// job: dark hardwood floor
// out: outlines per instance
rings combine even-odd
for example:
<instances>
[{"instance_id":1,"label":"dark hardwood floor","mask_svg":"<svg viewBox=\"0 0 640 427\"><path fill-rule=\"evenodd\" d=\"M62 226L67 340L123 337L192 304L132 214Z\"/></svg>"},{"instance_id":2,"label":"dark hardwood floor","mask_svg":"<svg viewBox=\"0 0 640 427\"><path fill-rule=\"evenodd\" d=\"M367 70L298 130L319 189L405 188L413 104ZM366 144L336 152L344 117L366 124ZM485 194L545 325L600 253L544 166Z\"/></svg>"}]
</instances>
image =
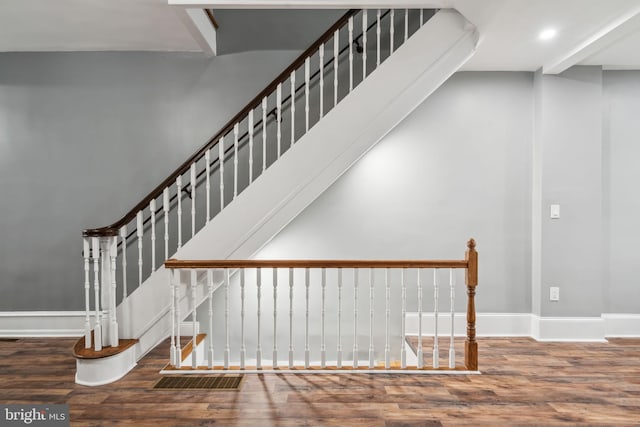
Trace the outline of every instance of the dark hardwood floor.
<instances>
[{"instance_id":1,"label":"dark hardwood floor","mask_svg":"<svg viewBox=\"0 0 640 427\"><path fill-rule=\"evenodd\" d=\"M529 338L479 338L481 375L353 374L280 374L248 375L241 391L187 391L153 390L153 386L159 378L158 371L167 363L168 343L161 345L144 358L135 369L119 382L101 387L85 387L74 384L75 361L70 354L76 339L24 339L14 342L0 341L0 403L69 403L73 426L99 426L120 425L143 426L316 426L333 425L344 426L525 425L640 425L640 339L612 339L607 343L539 343Z\"/></svg>"}]
</instances>

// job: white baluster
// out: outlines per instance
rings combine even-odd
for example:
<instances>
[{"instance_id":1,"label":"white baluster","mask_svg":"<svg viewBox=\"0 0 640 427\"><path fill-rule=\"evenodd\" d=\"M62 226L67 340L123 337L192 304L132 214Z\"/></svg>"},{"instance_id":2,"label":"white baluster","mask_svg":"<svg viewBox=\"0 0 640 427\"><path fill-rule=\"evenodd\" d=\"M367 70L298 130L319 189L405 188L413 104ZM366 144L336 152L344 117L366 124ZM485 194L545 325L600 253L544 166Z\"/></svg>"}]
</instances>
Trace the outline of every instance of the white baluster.
<instances>
[{"instance_id":1,"label":"white baluster","mask_svg":"<svg viewBox=\"0 0 640 427\"><path fill-rule=\"evenodd\" d=\"M363 81L366 77L367 71L367 41L368 13L366 9L364 9L362 17L362 46L363 50L362 55L362 65L363 63L362 72L362 77Z\"/></svg>"},{"instance_id":2,"label":"white baluster","mask_svg":"<svg viewBox=\"0 0 640 427\"><path fill-rule=\"evenodd\" d=\"M196 165L195 161L190 167L190 180L191 204L191 237L195 236L196 220L196 190L197 184Z\"/></svg>"},{"instance_id":3,"label":"white baluster","mask_svg":"<svg viewBox=\"0 0 640 427\"><path fill-rule=\"evenodd\" d=\"M110 257L110 272L111 284L110 282L111 289L109 301L110 308L109 313L109 320L110 324L109 331L110 346L119 346L117 316L116 312L117 304L116 297L117 287L116 278L117 270L116 272L117 264L117 235L115 236L109 237L109 241L108 245Z\"/></svg>"},{"instance_id":4,"label":"white baluster","mask_svg":"<svg viewBox=\"0 0 640 427\"><path fill-rule=\"evenodd\" d=\"M377 26L376 30L377 42L376 46L377 52L376 62L376 66L377 68L380 64L381 60L381 11L379 8L377 11Z\"/></svg>"},{"instance_id":5,"label":"white baluster","mask_svg":"<svg viewBox=\"0 0 640 427\"><path fill-rule=\"evenodd\" d=\"M424 22L424 9L420 9L419 16L419 27L421 27Z\"/></svg>"},{"instance_id":6,"label":"white baluster","mask_svg":"<svg viewBox=\"0 0 640 427\"><path fill-rule=\"evenodd\" d=\"M310 78L310 59L308 56L305 61L305 132L308 132L309 128L309 90L310 82L309 84Z\"/></svg>"},{"instance_id":7,"label":"white baluster","mask_svg":"<svg viewBox=\"0 0 640 427\"><path fill-rule=\"evenodd\" d=\"M156 269L156 262L155 258L156 258L155 254L156 232L155 228L156 220L156 203L155 199L151 199L149 207L150 211L151 233L151 272L154 272Z\"/></svg>"},{"instance_id":8,"label":"white baluster","mask_svg":"<svg viewBox=\"0 0 640 427\"><path fill-rule=\"evenodd\" d=\"M175 366L179 369L182 365L182 359L181 336L181 326L182 320L180 306L180 270L177 271L178 278L177 282L174 275L174 284L175 288L174 299L175 314L176 334L176 345Z\"/></svg>"},{"instance_id":9,"label":"white baluster","mask_svg":"<svg viewBox=\"0 0 640 427\"><path fill-rule=\"evenodd\" d=\"M257 278L256 282L257 288L257 340L256 361L256 365L257 369L261 369L261 358L262 354L261 339L261 272L261 268L257 268Z\"/></svg>"},{"instance_id":10,"label":"white baluster","mask_svg":"<svg viewBox=\"0 0 640 427\"><path fill-rule=\"evenodd\" d=\"M94 295L95 315L94 338L94 351L102 351L102 315L100 299L100 281L99 277L100 271L100 252L99 237L91 237L92 254L94 271Z\"/></svg>"},{"instance_id":11,"label":"white baluster","mask_svg":"<svg viewBox=\"0 0 640 427\"><path fill-rule=\"evenodd\" d=\"M264 97L262 101L262 151L263 155L262 162L262 171L264 172L266 168L267 148L266 142L267 140L267 133L266 129L267 119L267 97Z\"/></svg>"},{"instance_id":12,"label":"white baluster","mask_svg":"<svg viewBox=\"0 0 640 427\"><path fill-rule=\"evenodd\" d=\"M309 368L310 360L309 334L309 288L310 284L309 275L309 268L305 268L305 368Z\"/></svg>"},{"instance_id":13,"label":"white baluster","mask_svg":"<svg viewBox=\"0 0 640 427\"><path fill-rule=\"evenodd\" d=\"M339 57L339 30L336 30L334 34L334 64L333 62L334 68L334 108L337 104L338 100L338 79Z\"/></svg>"},{"instance_id":14,"label":"white baluster","mask_svg":"<svg viewBox=\"0 0 640 427\"><path fill-rule=\"evenodd\" d=\"M338 268L338 296L337 319L337 367L342 369L342 349L341 328L342 306L342 294L343 276L343 272L342 268Z\"/></svg>"},{"instance_id":15,"label":"white baluster","mask_svg":"<svg viewBox=\"0 0 640 427\"><path fill-rule=\"evenodd\" d=\"M321 367L323 370L326 366L326 357L325 334L325 321L326 311L325 307L326 273L326 269L322 267L321 274Z\"/></svg>"},{"instance_id":16,"label":"white baluster","mask_svg":"<svg viewBox=\"0 0 640 427\"><path fill-rule=\"evenodd\" d=\"M143 221L143 212L139 211L137 214L137 228L136 230L138 242L138 279L139 287L142 283L143 265Z\"/></svg>"},{"instance_id":17,"label":"white baluster","mask_svg":"<svg viewBox=\"0 0 640 427\"><path fill-rule=\"evenodd\" d=\"M225 320L225 338L224 361L224 369L229 369L230 359L230 327L229 323L230 305L229 299L230 287L230 281L229 270L225 268L224 273L225 299L225 314L224 312Z\"/></svg>"},{"instance_id":18,"label":"white baluster","mask_svg":"<svg viewBox=\"0 0 640 427\"><path fill-rule=\"evenodd\" d=\"M213 327L214 323L213 318L213 303L212 301L214 288L213 279L213 272L211 269L207 269L208 300L208 309L209 331L209 338L208 363L208 368L212 369L214 365L214 357L213 334Z\"/></svg>"},{"instance_id":19,"label":"white baluster","mask_svg":"<svg viewBox=\"0 0 640 427\"><path fill-rule=\"evenodd\" d=\"M348 30L349 52L349 92L351 92L353 88L353 17L350 17L348 23Z\"/></svg>"},{"instance_id":20,"label":"white baluster","mask_svg":"<svg viewBox=\"0 0 640 427\"><path fill-rule=\"evenodd\" d=\"M386 315L385 320L385 368L388 369L390 368L390 346L389 342L390 326L390 273L388 267L385 271L385 283L386 287L385 304L386 309L385 312Z\"/></svg>"},{"instance_id":21,"label":"white baluster","mask_svg":"<svg viewBox=\"0 0 640 427\"><path fill-rule=\"evenodd\" d=\"M320 100L320 111L319 115L321 119L324 114L324 58L325 48L324 43L319 46L319 77L320 97L319 102Z\"/></svg>"},{"instance_id":22,"label":"white baluster","mask_svg":"<svg viewBox=\"0 0 640 427\"><path fill-rule=\"evenodd\" d=\"M255 110L251 109L248 116L248 125L249 147L249 183L253 183L253 147L254 125L254 111Z\"/></svg>"},{"instance_id":23,"label":"white baluster","mask_svg":"<svg viewBox=\"0 0 640 427\"><path fill-rule=\"evenodd\" d=\"M169 260L169 215L170 205L169 188L165 188L163 191L163 205L164 227L164 258Z\"/></svg>"},{"instance_id":24,"label":"white baluster","mask_svg":"<svg viewBox=\"0 0 640 427\"><path fill-rule=\"evenodd\" d=\"M208 223L211 217L210 212L210 187L211 189L210 180L210 172L211 174L210 167L210 149L207 149L205 153L206 181L205 187L206 189L206 223Z\"/></svg>"},{"instance_id":25,"label":"white baluster","mask_svg":"<svg viewBox=\"0 0 640 427\"><path fill-rule=\"evenodd\" d=\"M394 50L394 42L395 22L395 9L391 9L390 14L390 54L392 54Z\"/></svg>"},{"instance_id":26,"label":"white baluster","mask_svg":"<svg viewBox=\"0 0 640 427\"><path fill-rule=\"evenodd\" d=\"M170 365L175 367L177 363L176 331L176 294L175 273L175 269L169 269L169 284L171 292L171 310L170 314L171 318L171 335L170 358Z\"/></svg>"},{"instance_id":27,"label":"white baluster","mask_svg":"<svg viewBox=\"0 0 640 427\"><path fill-rule=\"evenodd\" d=\"M401 270L401 284L402 292L401 323L401 343L400 341L401 349L401 368L405 370L407 366L406 361L406 352L405 348L406 332L406 283L405 278L406 268Z\"/></svg>"},{"instance_id":28,"label":"white baluster","mask_svg":"<svg viewBox=\"0 0 640 427\"><path fill-rule=\"evenodd\" d=\"M241 320L241 338L240 361L240 368L245 370L246 356L245 333L244 323L245 325L245 269L241 267L240 272L240 280L241 302L241 308L240 312Z\"/></svg>"},{"instance_id":29,"label":"white baluster","mask_svg":"<svg viewBox=\"0 0 640 427\"><path fill-rule=\"evenodd\" d=\"M277 347L277 297L278 275L278 270L274 266L273 271L273 349L272 366L275 370L278 366Z\"/></svg>"},{"instance_id":30,"label":"white baluster","mask_svg":"<svg viewBox=\"0 0 640 427\"><path fill-rule=\"evenodd\" d=\"M178 233L178 248L181 248L182 244L182 177L180 174L176 179L176 183L177 191L176 195L177 199L177 203Z\"/></svg>"},{"instance_id":31,"label":"white baluster","mask_svg":"<svg viewBox=\"0 0 640 427\"><path fill-rule=\"evenodd\" d=\"M290 108L291 112L291 145L295 144L295 99L296 95L295 78L295 71L296 70L292 71L290 76L291 84L291 95L290 99L291 104Z\"/></svg>"},{"instance_id":32,"label":"white baluster","mask_svg":"<svg viewBox=\"0 0 640 427\"><path fill-rule=\"evenodd\" d=\"M120 230L121 241L122 247L122 272L123 294L123 300L127 298L128 294L127 283L127 251L126 253L127 247L127 234L128 234L126 224Z\"/></svg>"},{"instance_id":33,"label":"white baluster","mask_svg":"<svg viewBox=\"0 0 640 427\"><path fill-rule=\"evenodd\" d=\"M220 201L221 211L224 207L224 162L225 158L224 145L224 137L220 137L218 144L219 151L218 156L219 154L219 166L220 186L219 184L220 190Z\"/></svg>"},{"instance_id":34,"label":"white baluster","mask_svg":"<svg viewBox=\"0 0 640 427\"><path fill-rule=\"evenodd\" d=\"M294 358L293 335L293 285L294 283L293 268L289 268L289 367L291 370L294 366Z\"/></svg>"},{"instance_id":35,"label":"white baluster","mask_svg":"<svg viewBox=\"0 0 640 427\"><path fill-rule=\"evenodd\" d=\"M450 269L449 281L450 289L450 318L451 322L450 329L450 335L449 358L449 368L451 369L455 368L455 353L454 342L455 304L455 281L454 270Z\"/></svg>"},{"instance_id":36,"label":"white baluster","mask_svg":"<svg viewBox=\"0 0 640 427\"><path fill-rule=\"evenodd\" d=\"M357 330L358 316L358 280L359 278L358 269L354 269L354 330L353 353L353 369L358 368L358 334Z\"/></svg>"},{"instance_id":37,"label":"white baluster","mask_svg":"<svg viewBox=\"0 0 640 427\"><path fill-rule=\"evenodd\" d=\"M279 159L281 155L281 124L282 102L282 83L278 83L276 91L276 123L277 135L276 133L277 141L277 159Z\"/></svg>"},{"instance_id":38,"label":"white baluster","mask_svg":"<svg viewBox=\"0 0 640 427\"><path fill-rule=\"evenodd\" d=\"M191 278L190 282L191 296L191 300L192 314L191 312L193 330L192 328L192 368L195 369L197 368L197 313L197 301L196 297L197 287L197 283L196 270L191 270L190 274Z\"/></svg>"},{"instance_id":39,"label":"white baluster","mask_svg":"<svg viewBox=\"0 0 640 427\"><path fill-rule=\"evenodd\" d=\"M439 356L438 333L438 315L439 317L438 308L438 285L437 276L438 270L434 268L433 273L434 299L434 316L435 320L434 325L434 334L433 357L432 367L435 369L439 368Z\"/></svg>"},{"instance_id":40,"label":"white baluster","mask_svg":"<svg viewBox=\"0 0 640 427\"><path fill-rule=\"evenodd\" d=\"M409 10L407 9L405 9L404 22L404 41L406 42L408 38L409 30L408 32L409 26Z\"/></svg>"},{"instance_id":41,"label":"white baluster","mask_svg":"<svg viewBox=\"0 0 640 427\"><path fill-rule=\"evenodd\" d=\"M370 283L370 290L369 313L370 317L369 332L369 369L374 369L374 345L373 340L374 318L374 270L370 269L369 279Z\"/></svg>"},{"instance_id":42,"label":"white baluster","mask_svg":"<svg viewBox=\"0 0 640 427\"><path fill-rule=\"evenodd\" d=\"M423 368L423 362L422 335L422 290L422 286L420 276L421 271L418 268L417 279L418 303L418 333L417 366L419 369Z\"/></svg>"},{"instance_id":43,"label":"white baluster","mask_svg":"<svg viewBox=\"0 0 640 427\"><path fill-rule=\"evenodd\" d=\"M234 196L234 200L238 194L238 165L239 161L238 157L239 143L239 123L235 123L233 131L234 135Z\"/></svg>"},{"instance_id":44,"label":"white baluster","mask_svg":"<svg viewBox=\"0 0 640 427\"><path fill-rule=\"evenodd\" d=\"M90 261L89 263L90 255L90 241L88 237L83 237L83 249L84 271L85 310L85 323L84 328L85 348L91 348L91 336L90 313Z\"/></svg>"}]
</instances>

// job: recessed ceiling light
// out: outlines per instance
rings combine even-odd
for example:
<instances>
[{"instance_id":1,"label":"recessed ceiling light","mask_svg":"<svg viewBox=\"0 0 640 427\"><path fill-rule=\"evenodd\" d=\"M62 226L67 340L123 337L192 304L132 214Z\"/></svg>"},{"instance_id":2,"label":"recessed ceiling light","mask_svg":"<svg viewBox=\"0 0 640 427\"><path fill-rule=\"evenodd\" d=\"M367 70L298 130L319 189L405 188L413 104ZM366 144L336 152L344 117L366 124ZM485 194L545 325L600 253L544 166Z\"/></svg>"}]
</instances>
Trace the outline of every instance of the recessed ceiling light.
<instances>
[{"instance_id":1,"label":"recessed ceiling light","mask_svg":"<svg viewBox=\"0 0 640 427\"><path fill-rule=\"evenodd\" d=\"M557 34L557 30L556 30L552 28L550 28L543 30L539 35L539 39L542 40L549 40L554 38Z\"/></svg>"}]
</instances>

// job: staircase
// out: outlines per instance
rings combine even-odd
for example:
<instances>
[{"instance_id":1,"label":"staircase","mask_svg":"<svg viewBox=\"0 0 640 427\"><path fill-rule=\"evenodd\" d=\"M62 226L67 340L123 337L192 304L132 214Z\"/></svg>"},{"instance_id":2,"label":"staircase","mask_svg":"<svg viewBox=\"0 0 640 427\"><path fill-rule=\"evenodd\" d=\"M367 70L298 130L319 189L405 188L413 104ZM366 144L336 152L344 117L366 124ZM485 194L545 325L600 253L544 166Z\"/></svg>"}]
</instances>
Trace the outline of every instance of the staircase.
<instances>
[{"instance_id":1,"label":"staircase","mask_svg":"<svg viewBox=\"0 0 640 427\"><path fill-rule=\"evenodd\" d=\"M99 355L93 358L77 358L76 382L87 385L98 385L114 381L126 374L146 353L168 337L172 326L170 311L173 289L162 263L169 257L185 259L248 259L294 218L461 66L473 54L477 40L475 28L454 10L350 10L301 55L206 144L119 221L109 226L84 231L84 281L86 308L84 347ZM175 308L186 317L195 301L199 305L207 296L203 285L193 298L181 298ZM122 339L138 340L121 352L98 358L107 348L120 346ZM203 273L195 273L198 281L204 280ZM97 320L91 325L92 312Z\"/></svg>"}]
</instances>

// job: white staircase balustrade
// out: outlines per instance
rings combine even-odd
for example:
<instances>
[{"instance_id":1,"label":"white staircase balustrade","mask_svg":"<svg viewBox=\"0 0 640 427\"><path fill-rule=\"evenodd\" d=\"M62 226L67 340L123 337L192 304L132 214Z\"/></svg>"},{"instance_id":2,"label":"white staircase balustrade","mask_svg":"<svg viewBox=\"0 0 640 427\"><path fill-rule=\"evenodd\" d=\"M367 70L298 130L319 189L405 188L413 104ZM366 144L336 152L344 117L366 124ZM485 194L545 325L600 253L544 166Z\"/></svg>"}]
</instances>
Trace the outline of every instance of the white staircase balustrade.
<instances>
[{"instance_id":1,"label":"white staircase balustrade","mask_svg":"<svg viewBox=\"0 0 640 427\"><path fill-rule=\"evenodd\" d=\"M109 226L84 231L83 253L86 303L88 277L93 263L94 298L86 306L87 317L93 317L93 340L89 340L94 351L101 351L104 346L117 346L120 338L137 338L134 358L139 359L171 333L172 322L179 335L180 324L190 313L188 285L177 285L165 295L156 291L167 286L168 272L158 262L156 248L156 220L164 223L164 260L170 257L193 258L195 253L208 258L248 257L321 193L351 165L465 62L474 51L477 35L474 28L456 11L442 10L416 29L406 25L406 42L395 41L392 54L377 41L375 66L367 61L368 42L375 31L379 41L383 22L390 22L391 9L368 11L350 11L253 100L206 144L119 221ZM334 105L326 105L320 94L320 83L334 73ZM362 45L362 80L353 80L354 40ZM183 235L182 202L187 197L191 198L191 236ZM309 58L319 56L320 46L334 46L334 55L327 55L312 75ZM233 186L225 190L225 162L234 161ZM195 200L196 188L205 183L206 199L201 212ZM127 247L138 243L138 263L127 263ZM296 95L304 94L305 114L302 118L295 114ZM241 187L237 174L249 167L249 186ZM196 306L206 300L209 293L200 286L196 296ZM291 144L283 145L281 133L288 125L291 131ZM220 212L211 212L211 197L220 197ZM181 365L181 345L179 341L175 343L176 365ZM310 111L321 111L321 119L311 124ZM267 108L269 95L277 102L272 115ZM254 150L254 138L262 136L262 150ZM117 277L112 258L122 267L122 278ZM127 273L138 274L137 283L127 283ZM90 362L79 360L83 375L89 370ZM115 300L115 286L122 286L122 300ZM287 79L290 84L290 92L285 99L282 88ZM262 170L254 170L253 164L262 155ZM267 138L269 128L277 131L273 142ZM304 73L303 82L296 86L296 73ZM404 13L416 17L422 10L408 10ZM362 28L355 28L354 21L361 16ZM368 22L368 13L375 13L375 22ZM247 123L246 132L240 132L240 123ZM218 287L224 282L215 280L213 294ZM349 66L339 67L339 61L349 61ZM260 108L262 112L261 120L253 113ZM196 217L201 215L207 218L198 224ZM182 180L186 175L189 180L187 188ZM352 346L357 354L357 338ZM228 343L223 353L229 355ZM276 159L269 165L268 157ZM79 383L89 383L78 377ZM143 251L148 243L151 249Z\"/></svg>"},{"instance_id":2,"label":"white staircase balustrade","mask_svg":"<svg viewBox=\"0 0 640 427\"><path fill-rule=\"evenodd\" d=\"M418 359L414 365L408 365L406 359L405 327L407 282L416 282L419 309L432 304L419 304L425 275L430 268L433 274L433 311L425 313L427 318L438 318L438 269L449 268L452 288L454 270L463 270L467 279L466 287L475 291L477 272L477 254L471 240L464 260L392 260L388 261L340 260L168 260L165 265L171 272L171 290L188 285L191 291L191 306L196 300L196 288L201 286L209 307L216 296L211 278L222 272L225 300L224 322L215 321L213 310L209 308L209 325L225 323L225 332L211 328L208 337L211 357L196 364L197 357L191 357L191 367L180 366L180 359L173 356L173 348L169 357L171 366L162 373L174 373L189 370L241 370L247 372L277 372L291 370L298 372L320 372L324 370L381 372L472 371L477 370L477 351L471 355L475 334L475 315L471 291L467 303L468 336L464 344L465 365L457 366L451 354L455 353L455 342L451 336L449 362L445 368L438 365L438 327L433 330L432 364L426 364ZM354 351L345 361L342 356L342 312L341 291L344 284L343 272L344 268L353 270L352 281L354 292L354 304L348 308L353 311ZM367 362L363 363L357 350L358 298L358 281L364 269L368 270L369 290L368 307L369 344ZM252 332L245 337L244 319L239 327L229 328L229 307L239 307L242 320L245 304L256 307L257 320ZM278 294L279 272L289 272L289 304L283 307L288 316L279 316ZM327 327L327 292L338 296L337 328ZM273 334L273 350L270 360L264 360L261 346L263 335ZM264 285L269 285L264 269L271 269L271 285L273 289L272 306L261 298ZM424 329L419 326L419 332L412 342L414 356L423 357L420 345L424 343ZM273 326L271 330L262 328L261 314L264 309L273 309ZM225 354L221 360L213 359L213 349L217 342L224 342ZM245 344L256 345L256 359L249 361L245 360ZM245 290L245 276L247 271L255 273L256 286ZM299 340L294 337L294 321L304 318L304 331L298 330ZM392 295L401 295L402 310L392 310ZM280 359L278 349L280 342L288 342L289 352ZM376 301L375 294L377 282L384 291L384 301ZM173 328L172 344L180 342L179 329ZM294 298L294 289L298 286L304 287L304 294ZM174 298L171 312L179 312L179 298ZM384 282L376 280L377 272L384 274ZM192 343L198 342L194 326ZM375 316L375 311L384 312L384 316ZM294 343L304 343L302 348L296 348ZM192 320L196 320L196 313L191 309ZM180 277L185 281L181 284L175 281ZM180 275L180 270L190 274ZM191 352L197 352L194 344ZM335 348L327 343L336 343Z\"/></svg>"}]
</instances>

